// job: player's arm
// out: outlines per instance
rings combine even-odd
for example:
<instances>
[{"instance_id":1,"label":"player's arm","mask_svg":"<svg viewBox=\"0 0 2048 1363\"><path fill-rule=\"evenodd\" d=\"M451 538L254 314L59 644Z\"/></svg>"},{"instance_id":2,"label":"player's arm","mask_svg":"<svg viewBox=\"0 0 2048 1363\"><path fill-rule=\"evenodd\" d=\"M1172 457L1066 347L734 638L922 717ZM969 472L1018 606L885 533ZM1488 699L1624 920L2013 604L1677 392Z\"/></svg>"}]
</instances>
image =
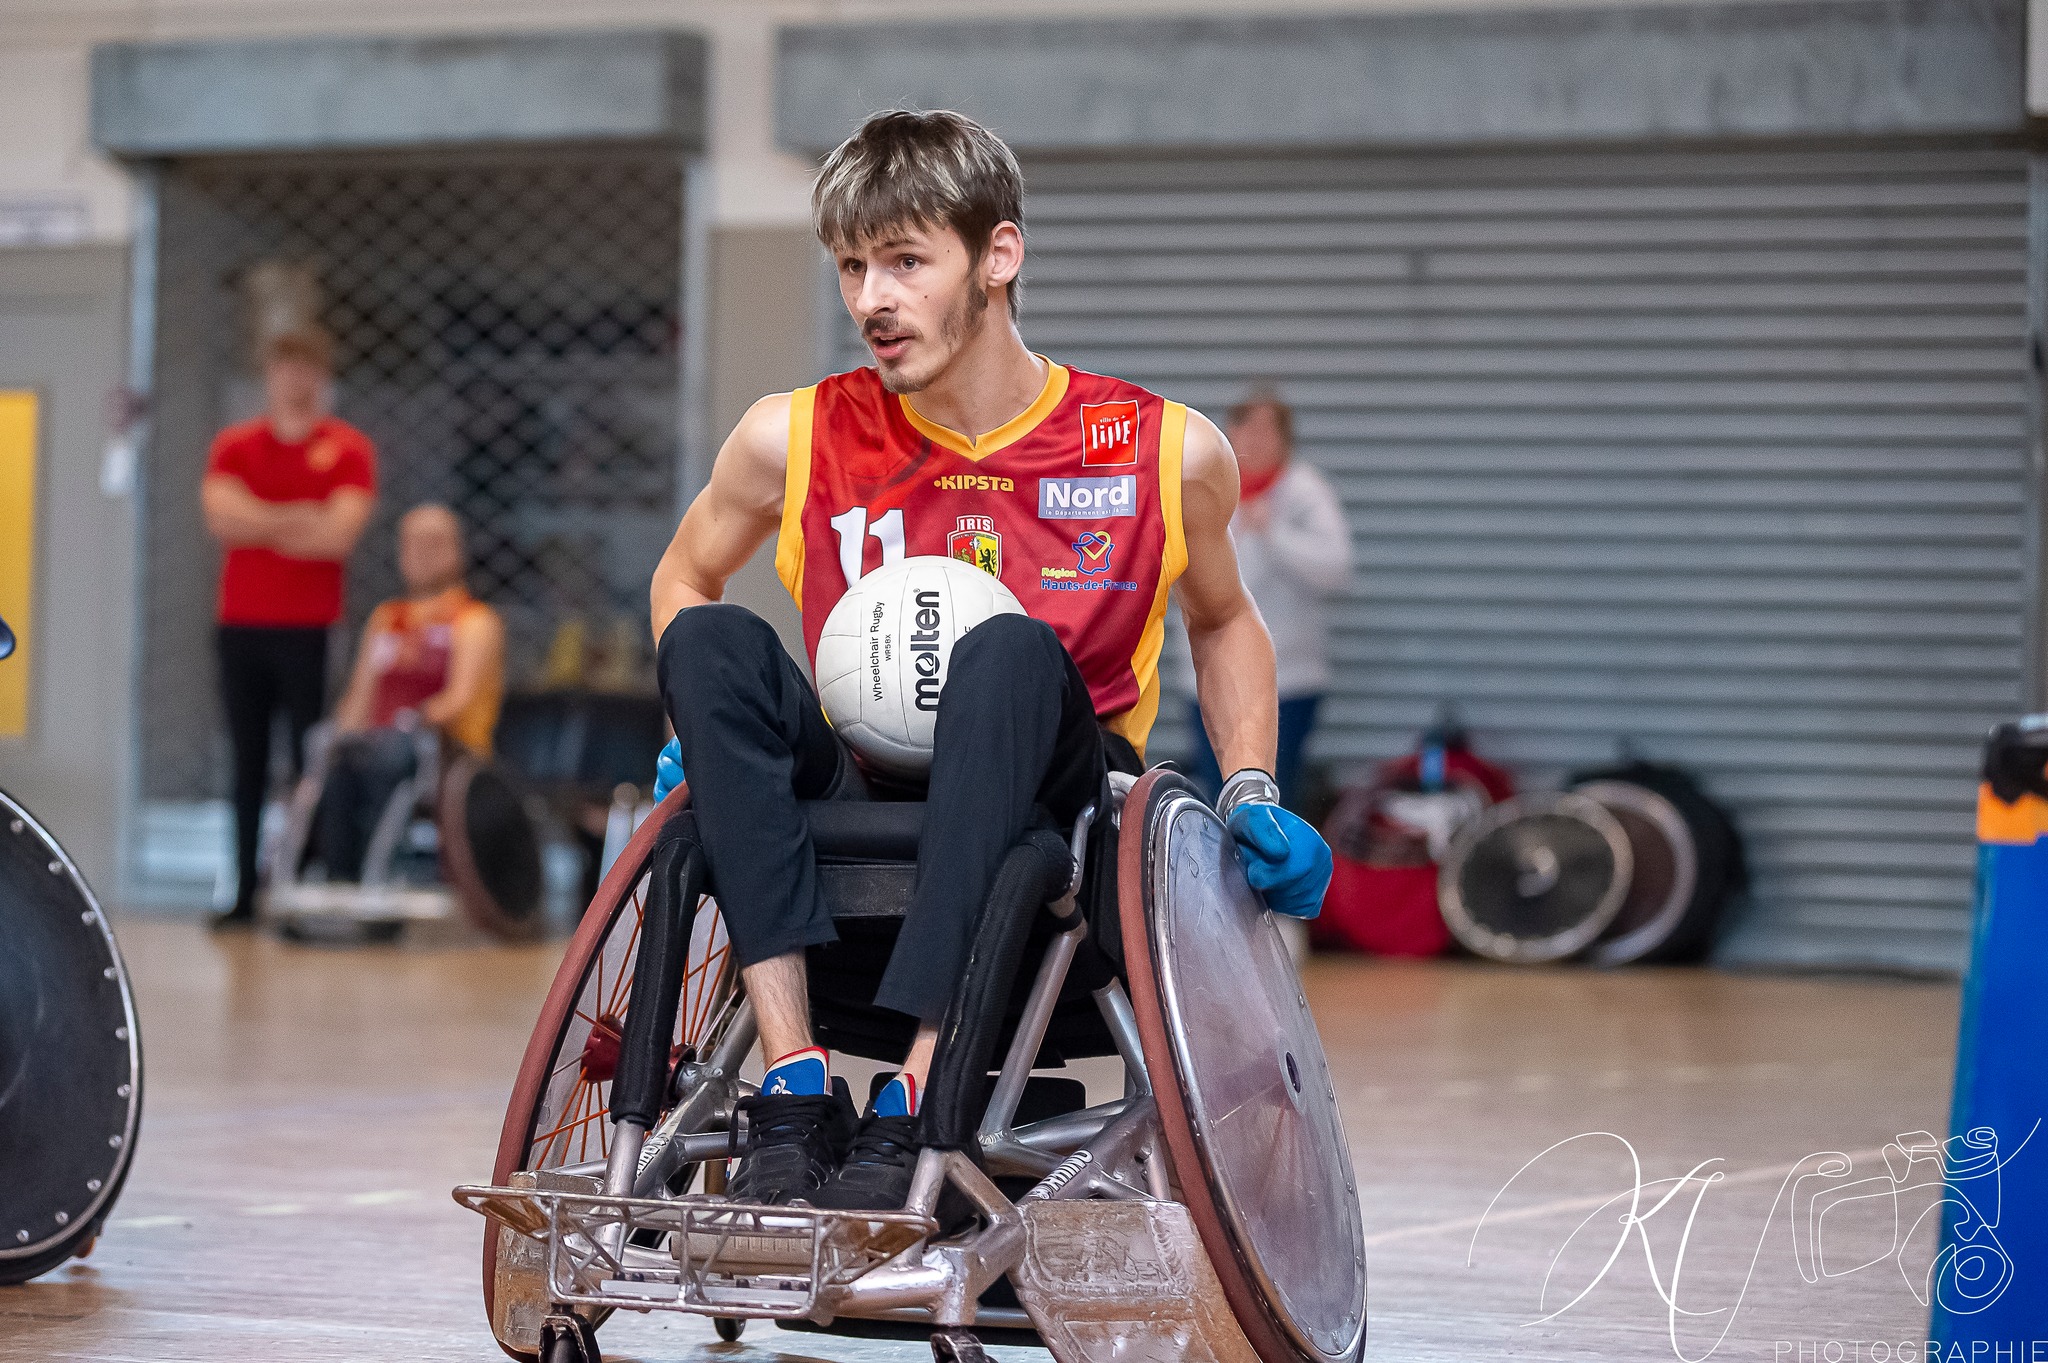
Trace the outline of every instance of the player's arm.
<instances>
[{"instance_id":1,"label":"player's arm","mask_svg":"<svg viewBox=\"0 0 2048 1363\"><path fill-rule=\"evenodd\" d=\"M726 584L777 529L781 518L787 467L791 395L785 392L760 399L743 417L719 451L708 486L693 500L656 569L650 591L652 627L657 642L676 613L688 607L721 600Z\"/></svg>"},{"instance_id":2,"label":"player's arm","mask_svg":"<svg viewBox=\"0 0 2048 1363\"><path fill-rule=\"evenodd\" d=\"M204 477L201 487L201 509L208 532L226 548L271 546L281 526L280 507L258 497L241 478L230 473L211 472Z\"/></svg>"},{"instance_id":3,"label":"player's arm","mask_svg":"<svg viewBox=\"0 0 2048 1363\"><path fill-rule=\"evenodd\" d=\"M382 608L372 613L360 639L348 684L334 711L333 722L335 730L340 733L359 732L368 728L376 682L376 671L373 659L373 640L384 616Z\"/></svg>"},{"instance_id":4,"label":"player's arm","mask_svg":"<svg viewBox=\"0 0 2048 1363\"><path fill-rule=\"evenodd\" d=\"M374 496L363 488L348 486L335 489L323 500L294 501L277 507L278 525L269 546L287 557L307 560L340 562L348 558L366 529L374 509Z\"/></svg>"},{"instance_id":5,"label":"player's arm","mask_svg":"<svg viewBox=\"0 0 2048 1363\"><path fill-rule=\"evenodd\" d=\"M1228 527L1239 498L1238 462L1222 432L1202 414L1189 410L1183 458L1182 513L1188 563L1179 585L1205 727L1224 774L1251 767L1271 773L1276 759L1278 705L1275 657L1271 639L1254 602L1243 586Z\"/></svg>"},{"instance_id":6,"label":"player's arm","mask_svg":"<svg viewBox=\"0 0 2048 1363\"><path fill-rule=\"evenodd\" d=\"M453 630L448 675L444 687L421 703L417 710L424 721L438 728L452 724L503 670L504 632L502 621L494 610L472 609L462 613Z\"/></svg>"}]
</instances>

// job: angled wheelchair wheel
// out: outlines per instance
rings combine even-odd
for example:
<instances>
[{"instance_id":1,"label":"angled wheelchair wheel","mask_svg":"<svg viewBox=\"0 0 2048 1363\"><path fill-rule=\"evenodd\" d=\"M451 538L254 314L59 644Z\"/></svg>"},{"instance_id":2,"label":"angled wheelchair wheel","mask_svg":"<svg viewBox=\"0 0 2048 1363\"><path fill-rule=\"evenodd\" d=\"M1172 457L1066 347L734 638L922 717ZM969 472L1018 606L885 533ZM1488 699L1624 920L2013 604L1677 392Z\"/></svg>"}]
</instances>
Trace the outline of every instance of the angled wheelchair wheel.
<instances>
[{"instance_id":1,"label":"angled wheelchair wheel","mask_svg":"<svg viewBox=\"0 0 2048 1363\"><path fill-rule=\"evenodd\" d=\"M466 918L485 931L509 940L527 940L537 936L543 924L543 877L539 834L520 791L503 769L461 752L449 761L438 796L437 822L441 833L443 871Z\"/></svg>"},{"instance_id":2,"label":"angled wheelchair wheel","mask_svg":"<svg viewBox=\"0 0 2048 1363\"><path fill-rule=\"evenodd\" d=\"M648 816L611 867L569 943L526 1050L506 1113L492 1179L501 1186L519 1171L575 1172L601 1176L610 1145L609 1101L634 974L640 926L648 898L656 839L662 825L686 804L686 792L679 790ZM737 971L721 919L708 899L696 916L676 1024L675 1051L702 1054L733 1021ZM530 1360L538 1355L540 1317L513 1322L497 1301L501 1271L511 1270L520 1238L487 1221L484 1240L483 1283L485 1305L499 1343L511 1357Z\"/></svg>"},{"instance_id":3,"label":"angled wheelchair wheel","mask_svg":"<svg viewBox=\"0 0 2048 1363\"><path fill-rule=\"evenodd\" d=\"M1238 1322L1263 1363L1346 1363L1364 1352L1366 1275L1363 1231L1353 1169L1320 1039L1284 940L1242 874L1228 830L1183 780L1170 772L1152 771L1131 788L1120 819L1119 906L1129 990L1176 1182Z\"/></svg>"},{"instance_id":4,"label":"angled wheelchair wheel","mask_svg":"<svg viewBox=\"0 0 2048 1363\"><path fill-rule=\"evenodd\" d=\"M25 1282L88 1250L118 1197L130 1167L140 1112L142 1077L135 1010L123 960L93 894L60 846L19 804L0 791L0 1166L0 1285Z\"/></svg>"}]
</instances>

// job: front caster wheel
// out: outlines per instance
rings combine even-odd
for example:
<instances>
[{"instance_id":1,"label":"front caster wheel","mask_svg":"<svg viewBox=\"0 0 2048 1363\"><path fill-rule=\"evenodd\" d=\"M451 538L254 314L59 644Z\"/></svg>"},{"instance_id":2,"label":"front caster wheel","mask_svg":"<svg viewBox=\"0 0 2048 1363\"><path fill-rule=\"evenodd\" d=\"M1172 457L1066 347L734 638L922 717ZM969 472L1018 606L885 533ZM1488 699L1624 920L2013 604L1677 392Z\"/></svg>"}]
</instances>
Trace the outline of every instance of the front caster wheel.
<instances>
[{"instance_id":1,"label":"front caster wheel","mask_svg":"<svg viewBox=\"0 0 2048 1363\"><path fill-rule=\"evenodd\" d=\"M935 1363L986 1363L987 1357L981 1343L970 1330L951 1328L935 1332L931 1337L931 1346Z\"/></svg>"},{"instance_id":2,"label":"front caster wheel","mask_svg":"<svg viewBox=\"0 0 2048 1363\"><path fill-rule=\"evenodd\" d=\"M726 1342L737 1342L742 1336L746 1327L746 1319L739 1318L717 1317L714 1320L714 1327L719 1338Z\"/></svg>"},{"instance_id":3,"label":"front caster wheel","mask_svg":"<svg viewBox=\"0 0 2048 1363\"><path fill-rule=\"evenodd\" d=\"M596 1341L594 1326L579 1314L565 1311L547 1316L541 1325L538 1363L602 1363L602 1356Z\"/></svg>"}]
</instances>

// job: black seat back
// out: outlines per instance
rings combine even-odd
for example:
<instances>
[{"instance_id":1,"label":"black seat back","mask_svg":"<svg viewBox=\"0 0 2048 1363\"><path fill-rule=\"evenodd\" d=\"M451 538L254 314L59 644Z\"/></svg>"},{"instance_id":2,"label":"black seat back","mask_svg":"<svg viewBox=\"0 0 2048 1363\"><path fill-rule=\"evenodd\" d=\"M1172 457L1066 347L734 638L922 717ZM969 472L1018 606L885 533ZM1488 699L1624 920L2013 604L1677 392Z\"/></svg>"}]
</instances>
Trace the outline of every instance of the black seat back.
<instances>
[{"instance_id":1,"label":"black seat back","mask_svg":"<svg viewBox=\"0 0 2048 1363\"><path fill-rule=\"evenodd\" d=\"M928 807L922 802L858 801L805 801L801 805L818 859L820 885L840 939L808 950L814 1033L821 1046L886 1062L900 1060L909 1046L917 1022L873 1003L874 994L896 944L915 880L917 846ZM1116 1053L1090 992L1111 977L1098 955L1088 949L1070 974L1038 1061L1043 1066L1058 1066L1068 1059ZM1032 916L1023 961L1001 1007L1000 1045L1007 1046L1035 979L1035 964L1056 929L1043 913ZM1066 857L1059 836L1043 829L1034 836L1054 838L1047 853Z\"/></svg>"}]
</instances>

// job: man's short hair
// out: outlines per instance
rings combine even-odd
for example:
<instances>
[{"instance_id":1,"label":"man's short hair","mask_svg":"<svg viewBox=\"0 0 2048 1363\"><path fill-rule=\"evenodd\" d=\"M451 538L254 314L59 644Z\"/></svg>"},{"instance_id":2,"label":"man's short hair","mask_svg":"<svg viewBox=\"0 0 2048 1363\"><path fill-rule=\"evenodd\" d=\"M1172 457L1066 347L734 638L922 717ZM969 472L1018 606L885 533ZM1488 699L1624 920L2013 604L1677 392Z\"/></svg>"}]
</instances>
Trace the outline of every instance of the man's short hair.
<instances>
[{"instance_id":1,"label":"man's short hair","mask_svg":"<svg viewBox=\"0 0 2048 1363\"><path fill-rule=\"evenodd\" d=\"M333 343L327 332L317 327L300 327L274 333L264 338L260 350L260 359L266 364L280 360L295 360L310 364L326 372L332 373Z\"/></svg>"},{"instance_id":2,"label":"man's short hair","mask_svg":"<svg viewBox=\"0 0 2048 1363\"><path fill-rule=\"evenodd\" d=\"M825 160L812 195L814 231L827 249L838 253L899 227L952 228L966 244L972 263L978 265L988 248L993 230L1004 221L1023 227L1023 178L1015 158L1004 142L976 122L956 112L891 110L873 115ZM1011 316L1018 314L1022 275L1007 286Z\"/></svg>"},{"instance_id":3,"label":"man's short hair","mask_svg":"<svg viewBox=\"0 0 2048 1363\"><path fill-rule=\"evenodd\" d=\"M1283 399L1277 389L1267 384L1258 384L1249 389L1243 397L1228 410L1226 425L1233 426L1240 424L1258 410L1263 408L1271 411L1285 443L1291 449L1294 443L1294 414L1290 404Z\"/></svg>"}]
</instances>

